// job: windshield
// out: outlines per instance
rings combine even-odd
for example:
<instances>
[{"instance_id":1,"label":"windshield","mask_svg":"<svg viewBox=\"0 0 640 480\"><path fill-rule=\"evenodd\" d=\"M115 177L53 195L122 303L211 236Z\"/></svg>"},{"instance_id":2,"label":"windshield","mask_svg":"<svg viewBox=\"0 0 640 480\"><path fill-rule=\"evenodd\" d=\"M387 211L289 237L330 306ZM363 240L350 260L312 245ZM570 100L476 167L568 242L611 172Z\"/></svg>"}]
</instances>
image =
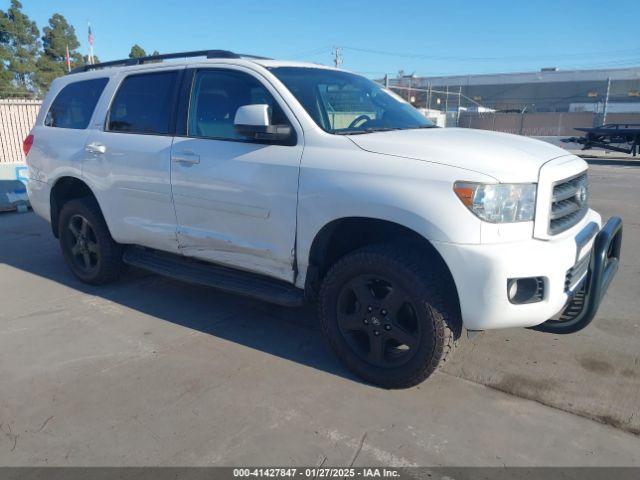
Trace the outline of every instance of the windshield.
<instances>
[{"instance_id":1,"label":"windshield","mask_svg":"<svg viewBox=\"0 0 640 480\"><path fill-rule=\"evenodd\" d=\"M292 93L318 125L327 132L335 134L360 134L378 131L435 127L436 126L409 104L394 94L372 81L360 76L346 72L319 68L289 67L278 67L269 69Z\"/></svg>"}]
</instances>

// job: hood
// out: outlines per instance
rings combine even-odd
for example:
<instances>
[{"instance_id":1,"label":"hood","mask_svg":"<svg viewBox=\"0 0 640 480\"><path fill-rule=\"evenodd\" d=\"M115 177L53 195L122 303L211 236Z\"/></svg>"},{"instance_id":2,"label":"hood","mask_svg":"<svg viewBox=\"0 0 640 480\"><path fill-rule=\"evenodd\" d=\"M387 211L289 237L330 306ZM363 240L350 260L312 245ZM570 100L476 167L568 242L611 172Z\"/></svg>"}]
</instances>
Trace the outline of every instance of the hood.
<instances>
[{"instance_id":1,"label":"hood","mask_svg":"<svg viewBox=\"0 0 640 480\"><path fill-rule=\"evenodd\" d=\"M552 159L569 154L567 151L545 142L521 136L481 130L458 128L433 128L429 129L400 130L347 136L359 147L370 152L407 158L454 166L491 176L501 182L536 182L542 165Z\"/></svg>"}]
</instances>

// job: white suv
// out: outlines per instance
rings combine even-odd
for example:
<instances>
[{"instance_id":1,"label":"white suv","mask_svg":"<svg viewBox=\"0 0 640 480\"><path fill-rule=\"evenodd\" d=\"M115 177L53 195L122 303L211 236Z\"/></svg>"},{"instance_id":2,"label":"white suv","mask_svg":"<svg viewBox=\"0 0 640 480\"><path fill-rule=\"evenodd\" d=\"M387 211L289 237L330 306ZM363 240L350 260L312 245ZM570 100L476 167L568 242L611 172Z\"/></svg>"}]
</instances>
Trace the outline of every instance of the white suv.
<instances>
[{"instance_id":1,"label":"white suv","mask_svg":"<svg viewBox=\"0 0 640 480\"><path fill-rule=\"evenodd\" d=\"M615 216L602 227L600 215L588 207L587 166L583 160L549 144L519 136L466 129L438 129L410 105L372 81L349 72L317 65L279 61L220 51L200 51L89 65L53 82L25 148L30 169L29 195L34 211L50 221L71 271L84 282L99 284L117 279L124 263L173 277L289 306L317 300L322 327L336 353L350 369L368 381L389 388L412 386L428 377L449 352L462 332L511 327L533 327L546 332L569 333L585 327L592 319L619 263L622 221Z\"/></svg>"}]
</instances>

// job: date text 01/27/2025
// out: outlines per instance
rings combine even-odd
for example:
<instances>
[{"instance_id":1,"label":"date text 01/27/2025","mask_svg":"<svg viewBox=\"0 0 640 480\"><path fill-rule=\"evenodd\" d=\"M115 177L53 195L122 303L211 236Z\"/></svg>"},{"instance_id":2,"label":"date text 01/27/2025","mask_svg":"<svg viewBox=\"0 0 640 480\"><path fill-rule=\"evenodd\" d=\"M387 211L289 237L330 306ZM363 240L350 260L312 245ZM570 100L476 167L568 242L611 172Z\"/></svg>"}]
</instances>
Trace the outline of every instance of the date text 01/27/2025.
<instances>
[{"instance_id":1,"label":"date text 01/27/2025","mask_svg":"<svg viewBox=\"0 0 640 480\"><path fill-rule=\"evenodd\" d=\"M277 468L234 468L232 477L237 478L249 477L264 478L345 478L396 478L400 476L400 472L396 469L382 468L332 468L328 467L288 468Z\"/></svg>"}]
</instances>

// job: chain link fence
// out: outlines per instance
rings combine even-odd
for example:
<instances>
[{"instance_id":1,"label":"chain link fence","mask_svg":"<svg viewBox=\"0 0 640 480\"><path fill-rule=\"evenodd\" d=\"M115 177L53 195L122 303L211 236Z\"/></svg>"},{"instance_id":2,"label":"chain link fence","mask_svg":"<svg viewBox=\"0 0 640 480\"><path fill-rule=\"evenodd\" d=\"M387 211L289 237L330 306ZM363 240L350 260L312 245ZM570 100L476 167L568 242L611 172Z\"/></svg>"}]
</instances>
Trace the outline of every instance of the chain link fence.
<instances>
[{"instance_id":1,"label":"chain link fence","mask_svg":"<svg viewBox=\"0 0 640 480\"><path fill-rule=\"evenodd\" d=\"M603 118L600 114L588 112L567 112L559 113L553 112L535 113L461 112L458 118L457 126L462 127L496 131L527 136L582 136L584 133L574 129L584 127L593 127L601 124ZM626 113L607 114L607 123L640 123L640 114Z\"/></svg>"}]
</instances>

